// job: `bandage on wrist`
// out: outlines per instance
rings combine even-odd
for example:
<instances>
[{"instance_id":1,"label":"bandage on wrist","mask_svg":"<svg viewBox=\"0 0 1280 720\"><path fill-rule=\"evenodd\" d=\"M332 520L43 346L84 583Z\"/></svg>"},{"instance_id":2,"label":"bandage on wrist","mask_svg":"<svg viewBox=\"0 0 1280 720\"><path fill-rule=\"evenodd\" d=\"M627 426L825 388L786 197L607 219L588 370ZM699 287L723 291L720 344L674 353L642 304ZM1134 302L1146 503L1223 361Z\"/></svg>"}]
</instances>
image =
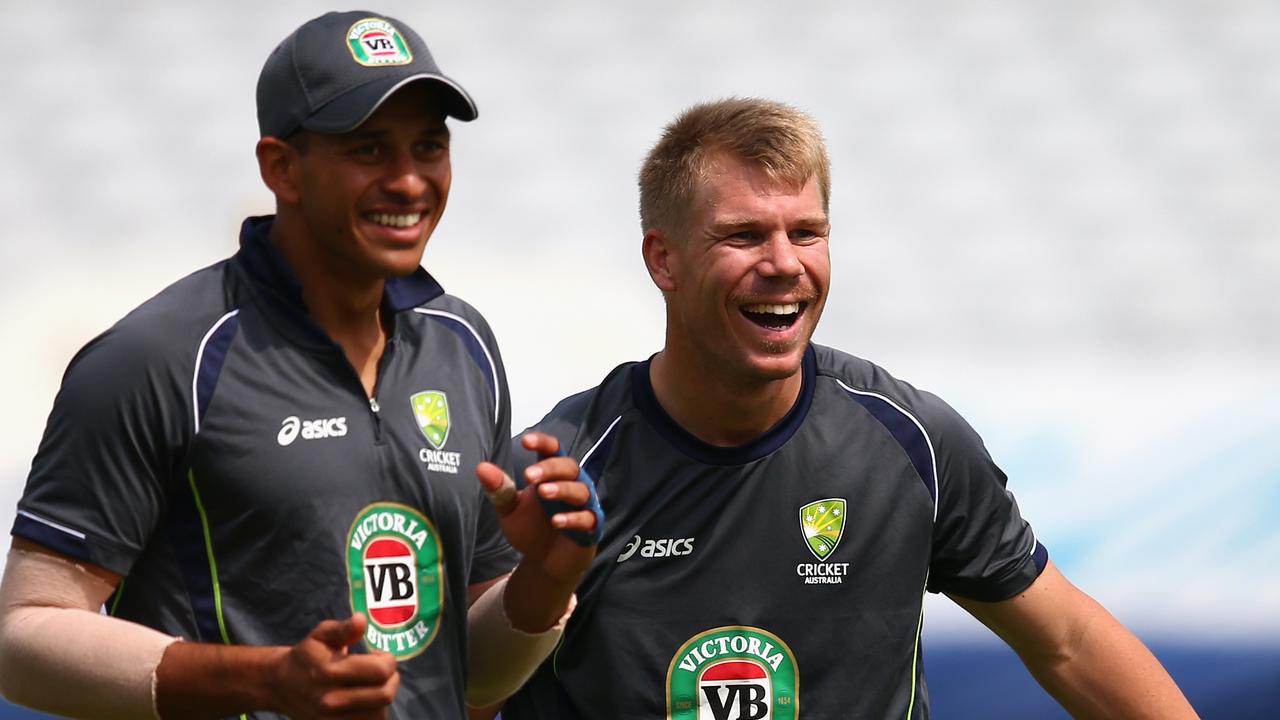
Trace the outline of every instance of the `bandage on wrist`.
<instances>
[{"instance_id":1,"label":"bandage on wrist","mask_svg":"<svg viewBox=\"0 0 1280 720\"><path fill-rule=\"evenodd\" d=\"M551 628L536 634L528 633L513 627L504 609L504 595L508 578L503 578L492 586L471 605L468 615L469 646L468 669L467 704L474 708L486 707L501 701L519 689L558 644L566 624L577 604L576 595L571 595L566 611Z\"/></svg>"},{"instance_id":2,"label":"bandage on wrist","mask_svg":"<svg viewBox=\"0 0 1280 720\"><path fill-rule=\"evenodd\" d=\"M108 583L78 565L45 553L11 549L0 588L0 693L15 703L67 717L118 720L158 717L154 694L155 672L167 647L178 639L129 621L103 615L97 610L113 590Z\"/></svg>"}]
</instances>

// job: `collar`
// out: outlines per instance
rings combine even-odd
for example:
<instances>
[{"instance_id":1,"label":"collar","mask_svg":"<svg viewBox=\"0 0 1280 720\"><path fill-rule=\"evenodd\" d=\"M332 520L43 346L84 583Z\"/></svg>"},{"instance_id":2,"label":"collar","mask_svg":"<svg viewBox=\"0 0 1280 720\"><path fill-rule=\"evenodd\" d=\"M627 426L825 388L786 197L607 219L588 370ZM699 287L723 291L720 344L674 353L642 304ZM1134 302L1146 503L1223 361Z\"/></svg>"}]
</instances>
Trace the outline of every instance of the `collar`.
<instances>
[{"instance_id":1,"label":"collar","mask_svg":"<svg viewBox=\"0 0 1280 720\"><path fill-rule=\"evenodd\" d=\"M685 430L660 405L653 390L650 379L651 359L632 365L631 380L634 401L638 409L661 436L680 451L697 461L708 465L725 466L746 464L767 456L784 445L802 425L812 403L816 373L816 354L811 343L806 349L801 364L802 386L795 403L786 415L760 436L742 445L727 447L708 444Z\"/></svg>"},{"instance_id":2,"label":"collar","mask_svg":"<svg viewBox=\"0 0 1280 720\"><path fill-rule=\"evenodd\" d=\"M240 248L232 260L244 271L255 291L273 315L281 317L294 330L307 340L332 345L332 340L311 320L302 295L302 284L268 236L275 216L269 215L246 218L242 224L240 234ZM424 269L420 267L408 275L388 278L385 283L382 304L383 311L392 316L419 306L443 294L443 287Z\"/></svg>"}]
</instances>

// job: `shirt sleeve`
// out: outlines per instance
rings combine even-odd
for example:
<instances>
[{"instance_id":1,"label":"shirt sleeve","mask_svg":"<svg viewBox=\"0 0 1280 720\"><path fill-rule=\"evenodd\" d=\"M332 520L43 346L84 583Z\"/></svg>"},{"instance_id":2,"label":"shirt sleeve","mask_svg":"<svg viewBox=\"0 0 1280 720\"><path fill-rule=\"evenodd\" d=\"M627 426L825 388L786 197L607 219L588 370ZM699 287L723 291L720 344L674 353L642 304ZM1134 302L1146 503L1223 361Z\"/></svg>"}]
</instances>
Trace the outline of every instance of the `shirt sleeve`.
<instances>
[{"instance_id":1,"label":"shirt sleeve","mask_svg":"<svg viewBox=\"0 0 1280 720\"><path fill-rule=\"evenodd\" d=\"M936 454L938 475L937 506L928 589L988 602L1007 599L1026 589L1039 575L1048 561L1047 551L1036 539L1032 528L1021 516L1014 496L1006 488L1007 477L993 461L977 433L953 410L939 400L930 425L930 438Z\"/></svg>"},{"instance_id":2,"label":"shirt sleeve","mask_svg":"<svg viewBox=\"0 0 1280 720\"><path fill-rule=\"evenodd\" d=\"M126 576L165 511L167 485L180 465L189 434L188 395L178 377L181 371L165 359L164 343L135 327L118 325L89 343L72 359L56 398L21 499L12 533L86 563Z\"/></svg>"},{"instance_id":3,"label":"shirt sleeve","mask_svg":"<svg viewBox=\"0 0 1280 720\"><path fill-rule=\"evenodd\" d=\"M509 544L501 528L495 509L477 482L479 509L475 550L468 582L473 584L490 580L510 572L518 561L519 555ZM496 383L498 390L498 418L493 427L490 442L491 450L486 459L497 465L509 474L513 473L510 442L511 411L505 370L494 342L489 337L497 376Z\"/></svg>"}]
</instances>

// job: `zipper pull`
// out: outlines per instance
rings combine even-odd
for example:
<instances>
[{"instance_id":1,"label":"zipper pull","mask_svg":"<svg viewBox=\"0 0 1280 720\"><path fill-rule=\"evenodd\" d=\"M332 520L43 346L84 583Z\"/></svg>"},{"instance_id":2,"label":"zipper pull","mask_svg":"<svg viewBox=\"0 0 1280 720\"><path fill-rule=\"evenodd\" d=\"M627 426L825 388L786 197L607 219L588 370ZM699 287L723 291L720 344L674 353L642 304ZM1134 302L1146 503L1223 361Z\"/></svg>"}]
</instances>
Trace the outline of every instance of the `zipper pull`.
<instances>
[{"instance_id":1,"label":"zipper pull","mask_svg":"<svg viewBox=\"0 0 1280 720\"><path fill-rule=\"evenodd\" d=\"M375 397L369 397L369 406L373 416L374 422L375 437L376 441L381 442L382 438L382 432L380 412L380 406Z\"/></svg>"}]
</instances>

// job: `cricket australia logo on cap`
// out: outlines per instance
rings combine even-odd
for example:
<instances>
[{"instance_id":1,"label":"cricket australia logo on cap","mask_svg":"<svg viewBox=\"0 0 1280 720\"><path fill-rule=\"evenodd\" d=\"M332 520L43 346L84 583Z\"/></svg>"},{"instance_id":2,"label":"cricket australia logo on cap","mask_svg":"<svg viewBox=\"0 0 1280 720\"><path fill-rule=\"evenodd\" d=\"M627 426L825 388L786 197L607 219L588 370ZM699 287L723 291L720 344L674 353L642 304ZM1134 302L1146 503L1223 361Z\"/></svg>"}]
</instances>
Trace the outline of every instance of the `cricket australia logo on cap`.
<instances>
[{"instance_id":1,"label":"cricket australia logo on cap","mask_svg":"<svg viewBox=\"0 0 1280 720\"><path fill-rule=\"evenodd\" d=\"M748 626L727 626L706 631L695 636L682 645L671 661L667 678L667 720L793 720L799 717L799 673L794 655L784 641L768 631Z\"/></svg>"},{"instance_id":2,"label":"cricket australia logo on cap","mask_svg":"<svg viewBox=\"0 0 1280 720\"><path fill-rule=\"evenodd\" d=\"M434 390L427 390L413 394L410 398L410 403L414 416L423 435L431 447L419 450L419 459L426 465L428 470L456 474L461 464L461 453L445 451L444 446L449 436L450 424L449 406L446 394L442 391Z\"/></svg>"},{"instance_id":3,"label":"cricket australia logo on cap","mask_svg":"<svg viewBox=\"0 0 1280 720\"><path fill-rule=\"evenodd\" d=\"M844 498L828 498L805 504L799 511L800 527L808 549L820 563L797 563L797 575L804 578L805 584L841 584L848 573L849 563L826 562L838 546L844 532L847 503Z\"/></svg>"},{"instance_id":4,"label":"cricket australia logo on cap","mask_svg":"<svg viewBox=\"0 0 1280 720\"><path fill-rule=\"evenodd\" d=\"M347 42L355 60L363 66L402 65L412 63L413 56L404 38L392 24L379 18L365 18L352 25L347 34Z\"/></svg>"},{"instance_id":5,"label":"cricket australia logo on cap","mask_svg":"<svg viewBox=\"0 0 1280 720\"><path fill-rule=\"evenodd\" d=\"M352 611L364 613L369 620L365 638L369 646L391 654L400 660L411 658L421 653L436 638L444 599L443 557L437 529L425 516L410 507L394 503L385 502L368 505L356 516L349 533L347 552Z\"/></svg>"}]
</instances>

